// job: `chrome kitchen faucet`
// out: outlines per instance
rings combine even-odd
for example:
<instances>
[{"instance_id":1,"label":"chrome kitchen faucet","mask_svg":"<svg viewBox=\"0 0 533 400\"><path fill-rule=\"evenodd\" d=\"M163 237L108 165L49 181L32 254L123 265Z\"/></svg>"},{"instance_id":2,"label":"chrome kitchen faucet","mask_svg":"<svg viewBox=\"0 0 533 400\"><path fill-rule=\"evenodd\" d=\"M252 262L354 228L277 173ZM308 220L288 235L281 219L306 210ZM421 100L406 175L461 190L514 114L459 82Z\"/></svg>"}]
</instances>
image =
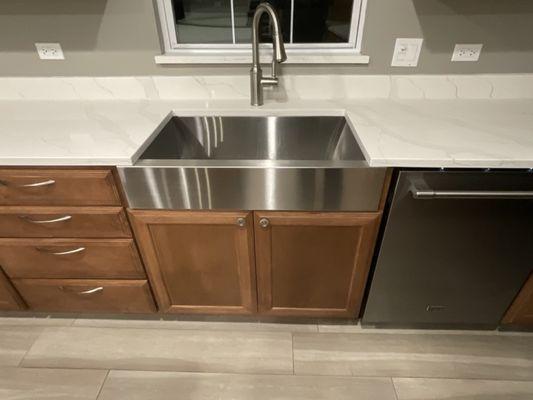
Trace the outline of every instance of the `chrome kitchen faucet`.
<instances>
[{"instance_id":1,"label":"chrome kitchen faucet","mask_svg":"<svg viewBox=\"0 0 533 400\"><path fill-rule=\"evenodd\" d=\"M283 62L287 59L280 27L280 22L276 12L269 3L263 2L258 5L254 14L252 28L252 46L253 58L252 67L250 72L251 84L251 105L256 106L263 105L263 86L273 86L278 84L278 74L279 64ZM263 77L262 70L260 65L259 42L259 26L261 17L265 12L269 15L271 24L273 44L273 48L272 71L271 76Z\"/></svg>"}]
</instances>

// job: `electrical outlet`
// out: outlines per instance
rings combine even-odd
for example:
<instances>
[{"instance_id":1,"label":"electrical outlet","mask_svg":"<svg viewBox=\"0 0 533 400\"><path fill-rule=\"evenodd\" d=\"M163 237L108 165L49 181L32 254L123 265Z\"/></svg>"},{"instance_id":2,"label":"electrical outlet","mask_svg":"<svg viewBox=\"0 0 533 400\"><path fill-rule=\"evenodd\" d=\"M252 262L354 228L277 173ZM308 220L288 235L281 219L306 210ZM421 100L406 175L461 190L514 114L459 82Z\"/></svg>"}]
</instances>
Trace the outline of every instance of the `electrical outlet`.
<instances>
[{"instance_id":1,"label":"electrical outlet","mask_svg":"<svg viewBox=\"0 0 533 400\"><path fill-rule=\"evenodd\" d=\"M396 40L391 66L413 67L417 66L423 41L423 38L397 38Z\"/></svg>"},{"instance_id":2,"label":"electrical outlet","mask_svg":"<svg viewBox=\"0 0 533 400\"><path fill-rule=\"evenodd\" d=\"M35 43L36 48L40 59L47 60L65 60L64 55L60 43Z\"/></svg>"},{"instance_id":3,"label":"electrical outlet","mask_svg":"<svg viewBox=\"0 0 533 400\"><path fill-rule=\"evenodd\" d=\"M456 44L454 50L451 61L478 61L483 45L484 44Z\"/></svg>"}]
</instances>

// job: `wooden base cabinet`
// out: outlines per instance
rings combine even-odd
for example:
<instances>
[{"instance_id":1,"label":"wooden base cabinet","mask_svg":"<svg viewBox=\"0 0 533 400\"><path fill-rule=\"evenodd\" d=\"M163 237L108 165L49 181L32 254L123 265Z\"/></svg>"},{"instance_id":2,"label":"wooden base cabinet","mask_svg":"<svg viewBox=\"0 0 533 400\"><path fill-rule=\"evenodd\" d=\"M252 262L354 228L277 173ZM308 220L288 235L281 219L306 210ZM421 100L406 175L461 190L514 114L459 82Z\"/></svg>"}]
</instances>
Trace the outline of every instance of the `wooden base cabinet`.
<instances>
[{"instance_id":1,"label":"wooden base cabinet","mask_svg":"<svg viewBox=\"0 0 533 400\"><path fill-rule=\"evenodd\" d=\"M2 270L0 270L0 311L12 311L23 310L25 307L23 302L20 297L11 284L8 279L4 274Z\"/></svg>"},{"instance_id":2,"label":"wooden base cabinet","mask_svg":"<svg viewBox=\"0 0 533 400\"><path fill-rule=\"evenodd\" d=\"M329 317L357 317L360 309L381 213L322 213L300 212L256 212L255 217L255 237L258 286L258 305L260 314L284 316Z\"/></svg>"},{"instance_id":3,"label":"wooden base cabinet","mask_svg":"<svg viewBox=\"0 0 533 400\"><path fill-rule=\"evenodd\" d=\"M129 212L138 243L160 310L167 313L202 314L251 314L257 311L254 259L253 226L252 212L201 212L146 210L130 210Z\"/></svg>"},{"instance_id":4,"label":"wooden base cabinet","mask_svg":"<svg viewBox=\"0 0 533 400\"><path fill-rule=\"evenodd\" d=\"M354 318L358 315L372 255L380 213L251 212L155 211L129 210L135 233L160 310L173 313L242 314L259 313L265 315L303 317L343 317Z\"/></svg>"},{"instance_id":5,"label":"wooden base cabinet","mask_svg":"<svg viewBox=\"0 0 533 400\"><path fill-rule=\"evenodd\" d=\"M529 328L529 329L533 328L533 274L532 274L516 298L504 317L502 324L517 327Z\"/></svg>"}]
</instances>

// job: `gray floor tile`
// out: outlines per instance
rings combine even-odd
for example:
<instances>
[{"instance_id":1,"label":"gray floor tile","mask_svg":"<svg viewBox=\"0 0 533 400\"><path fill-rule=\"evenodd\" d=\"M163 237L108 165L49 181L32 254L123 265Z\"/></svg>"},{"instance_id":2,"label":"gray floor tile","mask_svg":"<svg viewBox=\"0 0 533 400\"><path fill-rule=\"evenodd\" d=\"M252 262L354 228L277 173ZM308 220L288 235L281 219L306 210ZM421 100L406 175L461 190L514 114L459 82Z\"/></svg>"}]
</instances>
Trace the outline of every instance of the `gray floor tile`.
<instances>
[{"instance_id":1,"label":"gray floor tile","mask_svg":"<svg viewBox=\"0 0 533 400\"><path fill-rule=\"evenodd\" d=\"M503 381L436 379L404 378L393 378L399 400L529 400L533 399L533 382L521 381Z\"/></svg>"},{"instance_id":2,"label":"gray floor tile","mask_svg":"<svg viewBox=\"0 0 533 400\"><path fill-rule=\"evenodd\" d=\"M227 330L244 332L248 331L281 332L318 332L317 324L293 324L271 323L247 322L204 321L157 320L136 320L114 319L76 319L73 324L74 326L95 327L135 328L158 329L206 330L211 331Z\"/></svg>"},{"instance_id":3,"label":"gray floor tile","mask_svg":"<svg viewBox=\"0 0 533 400\"><path fill-rule=\"evenodd\" d=\"M468 378L523 380L533 379L533 337L529 336L418 334L326 334L294 333L294 358L296 374L412 377Z\"/></svg>"},{"instance_id":4,"label":"gray floor tile","mask_svg":"<svg viewBox=\"0 0 533 400\"><path fill-rule=\"evenodd\" d=\"M42 332L42 328L38 327L0 327L0 366L17 366L38 336Z\"/></svg>"},{"instance_id":5,"label":"gray floor tile","mask_svg":"<svg viewBox=\"0 0 533 400\"><path fill-rule=\"evenodd\" d=\"M105 378L107 371L85 370L36 369L14 368L0 368L0 399L7 400L95 400Z\"/></svg>"},{"instance_id":6,"label":"gray floor tile","mask_svg":"<svg viewBox=\"0 0 533 400\"><path fill-rule=\"evenodd\" d=\"M216 374L161 372L111 371L102 391L99 400L178 400L182 399L193 400L290 400L328 399L337 400L395 400L394 389L390 379L384 378L302 377L293 376Z\"/></svg>"},{"instance_id":7,"label":"gray floor tile","mask_svg":"<svg viewBox=\"0 0 533 400\"><path fill-rule=\"evenodd\" d=\"M91 328L72 327L68 328L45 328L24 359L22 365L38 367L156 370L201 372L292 373L292 342L291 333L279 332L249 332L176 330L135 329L115 328Z\"/></svg>"}]
</instances>

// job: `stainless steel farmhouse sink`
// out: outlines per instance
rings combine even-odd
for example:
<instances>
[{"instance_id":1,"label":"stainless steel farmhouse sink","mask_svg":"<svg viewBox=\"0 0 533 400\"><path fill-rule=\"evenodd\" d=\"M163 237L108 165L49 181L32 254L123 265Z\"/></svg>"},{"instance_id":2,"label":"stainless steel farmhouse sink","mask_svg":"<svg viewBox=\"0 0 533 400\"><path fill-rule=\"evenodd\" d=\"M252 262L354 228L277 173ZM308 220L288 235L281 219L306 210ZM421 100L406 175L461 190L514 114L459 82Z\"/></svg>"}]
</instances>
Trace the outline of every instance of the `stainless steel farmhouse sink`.
<instances>
[{"instance_id":1,"label":"stainless steel farmhouse sink","mask_svg":"<svg viewBox=\"0 0 533 400\"><path fill-rule=\"evenodd\" d=\"M369 167L349 125L344 116L200 116L196 117L173 117L162 128L133 166L118 167L130 208L149 209L232 209L244 210L367 211L377 210L387 169Z\"/></svg>"}]
</instances>

